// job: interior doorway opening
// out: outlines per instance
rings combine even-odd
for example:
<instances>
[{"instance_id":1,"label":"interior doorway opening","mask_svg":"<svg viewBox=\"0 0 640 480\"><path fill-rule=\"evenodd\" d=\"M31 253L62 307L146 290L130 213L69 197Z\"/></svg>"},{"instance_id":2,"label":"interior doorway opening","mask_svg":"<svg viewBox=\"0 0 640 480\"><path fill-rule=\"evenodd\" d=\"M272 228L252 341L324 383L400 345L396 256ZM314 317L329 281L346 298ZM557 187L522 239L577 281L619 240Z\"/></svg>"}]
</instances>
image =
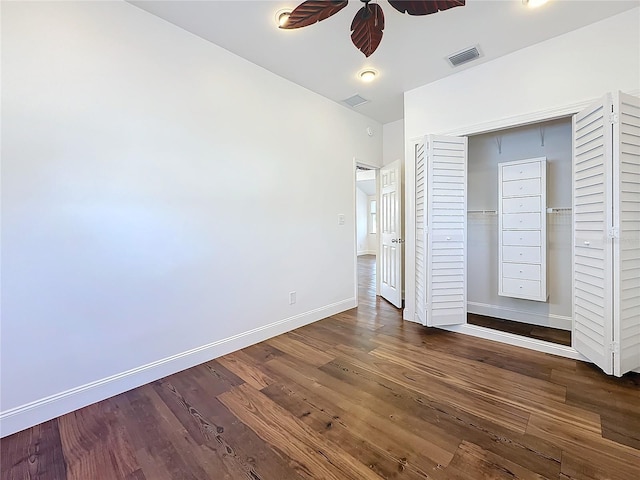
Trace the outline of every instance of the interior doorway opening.
<instances>
[{"instance_id":1,"label":"interior doorway opening","mask_svg":"<svg viewBox=\"0 0 640 480\"><path fill-rule=\"evenodd\" d=\"M378 181L377 177L378 171L374 168L356 163L355 185L356 215L356 246L357 264L356 268L357 280L357 290L358 304L375 302L378 291L377 278L378 222Z\"/></svg>"}]
</instances>

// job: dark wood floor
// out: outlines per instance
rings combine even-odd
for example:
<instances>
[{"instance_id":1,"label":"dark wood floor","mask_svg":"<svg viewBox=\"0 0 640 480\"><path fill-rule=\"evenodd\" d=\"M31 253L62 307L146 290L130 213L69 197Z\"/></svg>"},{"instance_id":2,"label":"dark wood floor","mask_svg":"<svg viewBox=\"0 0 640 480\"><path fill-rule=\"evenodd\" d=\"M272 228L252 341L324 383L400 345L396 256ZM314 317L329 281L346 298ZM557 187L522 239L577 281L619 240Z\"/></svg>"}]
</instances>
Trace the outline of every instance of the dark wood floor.
<instances>
[{"instance_id":1,"label":"dark wood floor","mask_svg":"<svg viewBox=\"0 0 640 480\"><path fill-rule=\"evenodd\" d=\"M361 262L360 307L144 386L1 440L2 479L160 480L167 479L403 479L640 479L640 382L636 374L617 379L605 375L591 365L401 321L400 311L372 295L371 259L363 258Z\"/></svg>"},{"instance_id":2,"label":"dark wood floor","mask_svg":"<svg viewBox=\"0 0 640 480\"><path fill-rule=\"evenodd\" d=\"M467 317L467 322L474 325L481 326L504 332L511 333L523 336L546 341L563 345L571 346L571 333L570 331L553 328L534 325L526 323L499 319L470 313Z\"/></svg>"}]
</instances>

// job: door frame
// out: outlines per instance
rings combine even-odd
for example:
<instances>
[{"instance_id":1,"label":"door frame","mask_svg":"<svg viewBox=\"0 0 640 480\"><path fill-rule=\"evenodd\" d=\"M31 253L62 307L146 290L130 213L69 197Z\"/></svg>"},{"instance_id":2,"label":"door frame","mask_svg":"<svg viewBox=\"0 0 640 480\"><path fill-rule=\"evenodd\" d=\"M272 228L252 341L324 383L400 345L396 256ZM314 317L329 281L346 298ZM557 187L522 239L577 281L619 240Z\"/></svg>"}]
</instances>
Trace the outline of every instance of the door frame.
<instances>
[{"instance_id":1,"label":"door frame","mask_svg":"<svg viewBox=\"0 0 640 480\"><path fill-rule=\"evenodd\" d=\"M357 179L356 174L358 165L359 166L376 171L376 192L375 196L376 200L376 208L378 209L380 197L379 178L379 171L381 167L377 165L369 164L360 160L356 157L353 157L352 174L352 194L354 222L353 235L353 256L354 260L353 265L355 306L358 307L358 266L357 243L357 222L356 218L357 212ZM376 296L380 296L380 277L378 273L380 267L379 242L376 242ZM376 214L376 235L379 235L379 214Z\"/></svg>"}]
</instances>

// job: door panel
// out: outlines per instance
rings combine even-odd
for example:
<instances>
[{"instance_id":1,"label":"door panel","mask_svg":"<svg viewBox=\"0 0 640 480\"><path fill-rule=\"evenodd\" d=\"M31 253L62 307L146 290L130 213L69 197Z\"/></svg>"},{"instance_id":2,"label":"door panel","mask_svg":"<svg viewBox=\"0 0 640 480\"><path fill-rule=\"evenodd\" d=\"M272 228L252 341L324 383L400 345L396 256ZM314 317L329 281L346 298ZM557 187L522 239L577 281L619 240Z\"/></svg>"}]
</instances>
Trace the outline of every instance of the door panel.
<instances>
[{"instance_id":1,"label":"door panel","mask_svg":"<svg viewBox=\"0 0 640 480\"><path fill-rule=\"evenodd\" d=\"M399 159L380 170L380 225L380 295L398 308L402 308L402 251L401 198L402 194L401 185L401 166Z\"/></svg>"},{"instance_id":2,"label":"door panel","mask_svg":"<svg viewBox=\"0 0 640 480\"><path fill-rule=\"evenodd\" d=\"M618 118L614 125L614 156L618 158L615 182L617 187L614 191L614 223L619 229L618 238L614 238L614 265L616 292L614 303L614 317L618 322L614 340L620 345L616 356L614 353L614 374L619 376L631 370L640 368L640 99L620 93L614 98Z\"/></svg>"},{"instance_id":3,"label":"door panel","mask_svg":"<svg viewBox=\"0 0 640 480\"><path fill-rule=\"evenodd\" d=\"M611 111L611 100L605 97L602 101L588 107L573 117L573 296L574 300L573 313L574 320L572 337L574 348L591 360L608 374L614 373L610 348L612 341L612 282L605 279L612 279L612 248L606 237L608 229L612 223L611 205L611 173L612 151L605 146L611 144L611 133L607 119Z\"/></svg>"},{"instance_id":4,"label":"door panel","mask_svg":"<svg viewBox=\"0 0 640 480\"><path fill-rule=\"evenodd\" d=\"M426 239L426 325L435 326L466 323L466 201L467 179L467 137L448 137L428 135L426 186L427 210Z\"/></svg>"}]
</instances>

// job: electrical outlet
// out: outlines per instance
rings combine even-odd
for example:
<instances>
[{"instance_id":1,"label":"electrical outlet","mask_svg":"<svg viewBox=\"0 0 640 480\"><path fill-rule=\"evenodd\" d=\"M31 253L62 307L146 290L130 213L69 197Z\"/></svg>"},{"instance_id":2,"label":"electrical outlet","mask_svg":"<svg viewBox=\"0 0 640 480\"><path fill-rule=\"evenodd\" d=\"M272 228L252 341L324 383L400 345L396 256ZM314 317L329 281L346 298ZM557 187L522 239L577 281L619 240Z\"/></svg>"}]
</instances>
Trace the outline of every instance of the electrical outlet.
<instances>
[{"instance_id":1,"label":"electrical outlet","mask_svg":"<svg viewBox=\"0 0 640 480\"><path fill-rule=\"evenodd\" d=\"M296 291L293 291L289 293L289 304L292 305L296 303Z\"/></svg>"}]
</instances>

